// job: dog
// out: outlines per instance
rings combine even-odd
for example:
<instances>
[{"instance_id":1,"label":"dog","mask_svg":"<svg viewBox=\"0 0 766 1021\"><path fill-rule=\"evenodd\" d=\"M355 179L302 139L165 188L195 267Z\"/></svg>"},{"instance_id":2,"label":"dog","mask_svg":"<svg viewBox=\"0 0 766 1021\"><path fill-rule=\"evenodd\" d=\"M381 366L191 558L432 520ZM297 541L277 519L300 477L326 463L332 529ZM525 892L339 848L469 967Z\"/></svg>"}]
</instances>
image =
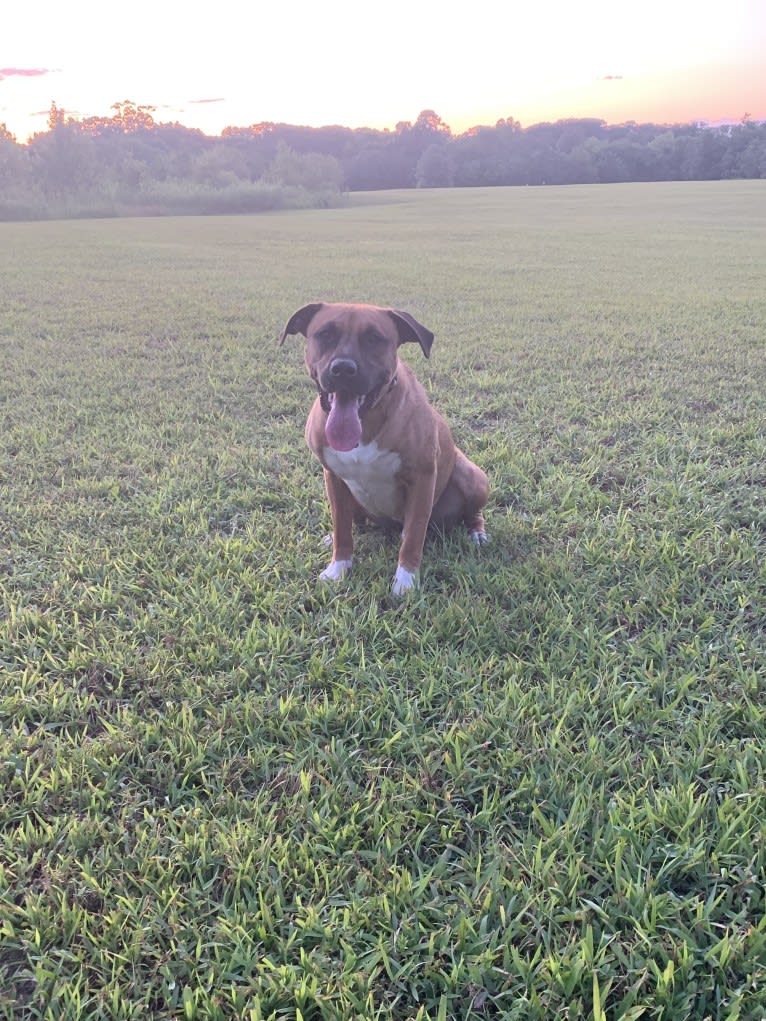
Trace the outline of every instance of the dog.
<instances>
[{"instance_id":1,"label":"dog","mask_svg":"<svg viewBox=\"0 0 766 1021\"><path fill-rule=\"evenodd\" d=\"M353 552L352 523L366 520L402 525L402 537L392 594L399 598L417 585L428 524L447 529L463 523L477 546L488 541L482 511L488 498L488 477L456 447L447 423L432 406L411 369L398 356L401 343L417 342L428 359L435 335L405 311L362 304L316 302L305 305L292 314L279 338L280 347L288 335L301 334L307 339L305 363L319 393L305 423L306 442L323 466L326 491L332 515L332 560L319 578L337 582L351 569Z\"/></svg>"}]
</instances>

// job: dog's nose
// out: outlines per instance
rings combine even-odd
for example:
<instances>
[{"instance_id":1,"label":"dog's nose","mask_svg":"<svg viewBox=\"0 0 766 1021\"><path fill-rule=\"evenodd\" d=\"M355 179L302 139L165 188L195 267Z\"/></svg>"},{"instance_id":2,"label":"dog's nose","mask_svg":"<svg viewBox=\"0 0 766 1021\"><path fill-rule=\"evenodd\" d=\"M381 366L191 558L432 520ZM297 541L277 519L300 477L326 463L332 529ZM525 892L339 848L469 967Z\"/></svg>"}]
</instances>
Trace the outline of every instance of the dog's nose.
<instances>
[{"instance_id":1,"label":"dog's nose","mask_svg":"<svg viewBox=\"0 0 766 1021\"><path fill-rule=\"evenodd\" d=\"M329 369L331 377L338 381L351 379L357 375L358 370L356 362L350 358L335 358L331 363Z\"/></svg>"}]
</instances>

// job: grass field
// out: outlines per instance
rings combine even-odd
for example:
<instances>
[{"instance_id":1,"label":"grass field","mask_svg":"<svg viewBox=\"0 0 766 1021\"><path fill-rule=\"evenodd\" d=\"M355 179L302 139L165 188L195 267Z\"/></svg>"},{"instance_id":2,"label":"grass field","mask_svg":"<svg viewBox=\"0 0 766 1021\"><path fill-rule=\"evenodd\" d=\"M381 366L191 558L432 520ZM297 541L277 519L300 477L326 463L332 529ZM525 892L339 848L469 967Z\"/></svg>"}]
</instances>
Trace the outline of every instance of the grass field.
<instances>
[{"instance_id":1,"label":"grass field","mask_svg":"<svg viewBox=\"0 0 766 1021\"><path fill-rule=\"evenodd\" d=\"M540 1019L749 1021L766 1017L766 501L766 181L355 195L349 208L248 217L0 224L0 590L0 1019L84 1019ZM489 545L478 554L461 534L428 542L418 593L397 604L388 597L397 541L370 529L360 536L353 575L338 588L316 586L329 524L318 467L302 442L303 421L313 396L298 337L278 349L277 333L295 307L316 298L374 301L408 310L437 334L430 363L413 346L405 352L468 455L490 475Z\"/></svg>"}]
</instances>

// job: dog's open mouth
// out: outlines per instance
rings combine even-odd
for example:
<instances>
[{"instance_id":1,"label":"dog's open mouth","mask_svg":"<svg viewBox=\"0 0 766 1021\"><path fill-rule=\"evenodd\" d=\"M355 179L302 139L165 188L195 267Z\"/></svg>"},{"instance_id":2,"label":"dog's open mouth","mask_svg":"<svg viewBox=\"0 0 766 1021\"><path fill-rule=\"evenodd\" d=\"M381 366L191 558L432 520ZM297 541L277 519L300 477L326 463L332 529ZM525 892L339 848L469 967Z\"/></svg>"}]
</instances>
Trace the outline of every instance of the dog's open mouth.
<instances>
[{"instance_id":1,"label":"dog's open mouth","mask_svg":"<svg viewBox=\"0 0 766 1021\"><path fill-rule=\"evenodd\" d=\"M354 449L359 443L361 439L362 429L360 414L361 409L367 395L358 395L339 392L326 392L326 396L329 412L325 427L325 433L327 440L332 448L339 451L348 451Z\"/></svg>"},{"instance_id":2,"label":"dog's open mouth","mask_svg":"<svg viewBox=\"0 0 766 1021\"><path fill-rule=\"evenodd\" d=\"M354 449L361 441L362 426L361 417L375 407L379 400L397 384L397 376L381 382L366 393L358 394L342 391L330 391L322 389L321 384L317 383L321 405L328 417L325 426L325 435L330 446L339 451L348 451Z\"/></svg>"}]
</instances>

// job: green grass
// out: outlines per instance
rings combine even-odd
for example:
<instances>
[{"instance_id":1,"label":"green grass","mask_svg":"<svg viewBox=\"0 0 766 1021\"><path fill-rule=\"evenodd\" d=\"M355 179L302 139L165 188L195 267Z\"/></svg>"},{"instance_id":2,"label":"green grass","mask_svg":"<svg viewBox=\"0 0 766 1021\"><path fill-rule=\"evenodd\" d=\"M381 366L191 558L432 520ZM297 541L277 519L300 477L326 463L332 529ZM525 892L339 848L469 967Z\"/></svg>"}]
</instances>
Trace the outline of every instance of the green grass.
<instances>
[{"instance_id":1,"label":"green grass","mask_svg":"<svg viewBox=\"0 0 766 1021\"><path fill-rule=\"evenodd\" d=\"M763 695L766 676L766 187L757 182L404 193L354 197L350 208L246 217L0 224L0 486L0 770L0 1016L4 1019L478 1019L757 1019L766 1015L766 726ZM405 351L466 452L490 474L489 545L479 556L460 534L428 542L419 592L399 605L388 597L397 543L373 530L361 534L353 575L337 589L317 586L328 519L318 467L303 444L302 427L312 396L298 337L280 351L275 337L296 306L320 297L385 303L408 310L437 333L431 362Z\"/></svg>"}]
</instances>

